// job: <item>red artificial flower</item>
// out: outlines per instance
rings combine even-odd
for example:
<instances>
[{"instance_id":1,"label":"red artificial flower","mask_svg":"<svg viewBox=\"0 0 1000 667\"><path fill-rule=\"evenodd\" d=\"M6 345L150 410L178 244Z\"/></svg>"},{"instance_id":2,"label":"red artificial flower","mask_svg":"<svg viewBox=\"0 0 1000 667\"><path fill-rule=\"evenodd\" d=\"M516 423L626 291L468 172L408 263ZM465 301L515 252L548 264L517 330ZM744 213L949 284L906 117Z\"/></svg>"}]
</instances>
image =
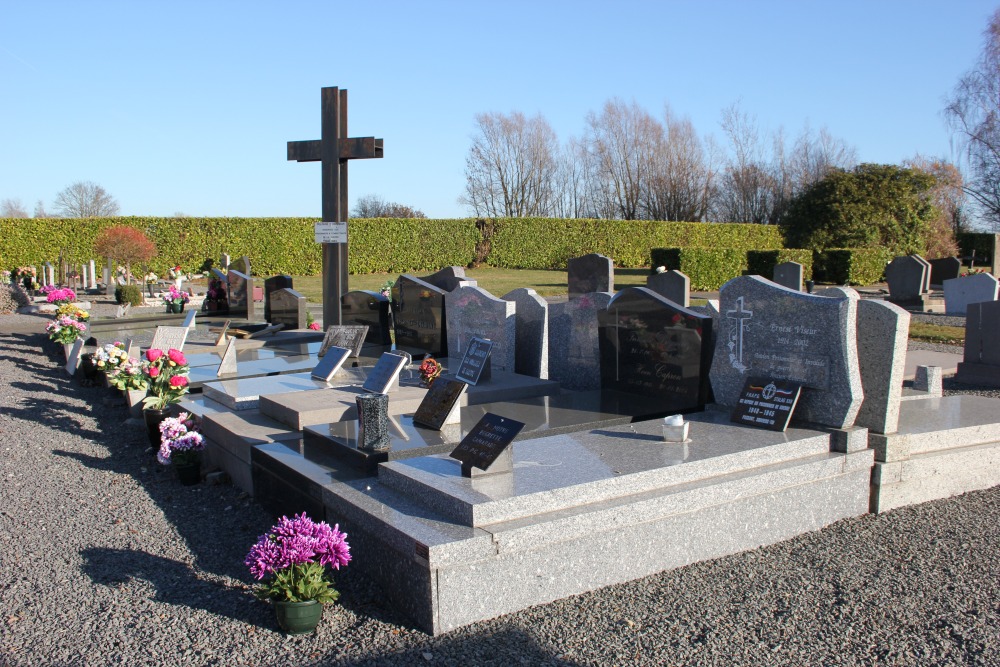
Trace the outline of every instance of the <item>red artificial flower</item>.
<instances>
[{"instance_id":1,"label":"red artificial flower","mask_svg":"<svg viewBox=\"0 0 1000 667\"><path fill-rule=\"evenodd\" d=\"M172 388L181 388L187 386L188 380L186 376L177 375L170 378L169 383Z\"/></svg>"},{"instance_id":2,"label":"red artificial flower","mask_svg":"<svg viewBox=\"0 0 1000 667\"><path fill-rule=\"evenodd\" d=\"M171 348L167 353L169 360L179 365L187 365L186 359L181 351Z\"/></svg>"},{"instance_id":3,"label":"red artificial flower","mask_svg":"<svg viewBox=\"0 0 1000 667\"><path fill-rule=\"evenodd\" d=\"M159 376L160 372L159 368L155 366L151 366L148 370L148 374L151 378L155 378Z\"/></svg>"},{"instance_id":4,"label":"red artificial flower","mask_svg":"<svg viewBox=\"0 0 1000 667\"><path fill-rule=\"evenodd\" d=\"M163 356L163 351L159 349L152 348L146 351L146 359L150 362L155 362Z\"/></svg>"}]
</instances>

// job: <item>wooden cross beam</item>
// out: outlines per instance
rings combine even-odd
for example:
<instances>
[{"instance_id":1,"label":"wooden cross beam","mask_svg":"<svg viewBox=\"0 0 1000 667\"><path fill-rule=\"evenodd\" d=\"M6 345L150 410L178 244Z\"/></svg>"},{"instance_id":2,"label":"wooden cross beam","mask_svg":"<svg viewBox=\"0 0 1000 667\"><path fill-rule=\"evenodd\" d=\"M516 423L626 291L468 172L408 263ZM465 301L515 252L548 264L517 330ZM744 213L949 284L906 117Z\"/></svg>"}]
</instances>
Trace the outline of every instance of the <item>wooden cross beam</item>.
<instances>
[{"instance_id":1,"label":"wooden cross beam","mask_svg":"<svg viewBox=\"0 0 1000 667\"><path fill-rule=\"evenodd\" d=\"M321 140L293 141L287 142L287 160L301 162L322 162L322 221L327 222L348 222L348 161L352 159L383 158L383 140L372 137L347 138L347 91L332 87L321 88ZM323 243L323 318L325 327L342 324L341 296L348 292L348 243Z\"/></svg>"}]
</instances>

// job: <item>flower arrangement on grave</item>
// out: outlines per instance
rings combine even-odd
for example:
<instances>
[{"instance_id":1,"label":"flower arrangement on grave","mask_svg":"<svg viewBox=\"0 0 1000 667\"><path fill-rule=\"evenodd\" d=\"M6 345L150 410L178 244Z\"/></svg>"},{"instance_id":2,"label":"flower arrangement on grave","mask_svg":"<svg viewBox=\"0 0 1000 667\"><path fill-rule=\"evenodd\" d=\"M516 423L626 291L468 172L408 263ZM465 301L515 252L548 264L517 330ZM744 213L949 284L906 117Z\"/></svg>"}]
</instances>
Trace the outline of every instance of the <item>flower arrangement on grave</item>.
<instances>
[{"instance_id":1,"label":"flower arrangement on grave","mask_svg":"<svg viewBox=\"0 0 1000 667\"><path fill-rule=\"evenodd\" d=\"M380 291L381 295L387 298L391 298L391 291L394 284L394 280L388 280L381 286Z\"/></svg>"},{"instance_id":2,"label":"flower arrangement on grave","mask_svg":"<svg viewBox=\"0 0 1000 667\"><path fill-rule=\"evenodd\" d=\"M175 286L171 285L167 293L163 295L163 299L166 305L177 304L184 304L188 303L190 299L190 295L186 292L177 289Z\"/></svg>"},{"instance_id":3,"label":"flower arrangement on grave","mask_svg":"<svg viewBox=\"0 0 1000 667\"><path fill-rule=\"evenodd\" d=\"M440 363L432 357L426 357L420 365L419 370L421 378L421 385L425 387L430 388L435 380L441 375L443 369Z\"/></svg>"},{"instance_id":4,"label":"flower arrangement on grave","mask_svg":"<svg viewBox=\"0 0 1000 667\"><path fill-rule=\"evenodd\" d=\"M169 269L169 275L171 279L186 278L182 268L179 264Z\"/></svg>"},{"instance_id":5,"label":"flower arrangement on grave","mask_svg":"<svg viewBox=\"0 0 1000 667\"><path fill-rule=\"evenodd\" d=\"M108 375L108 379L110 384L117 389L124 392L133 391L147 391L149 384L149 379L143 368L143 362L135 358L127 357L123 361L116 366Z\"/></svg>"},{"instance_id":6,"label":"flower arrangement on grave","mask_svg":"<svg viewBox=\"0 0 1000 667\"><path fill-rule=\"evenodd\" d=\"M306 314L307 320L307 328L311 330L318 331L322 328L319 323L315 321L315 319L312 314L312 313L307 310Z\"/></svg>"},{"instance_id":7,"label":"flower arrangement on grave","mask_svg":"<svg viewBox=\"0 0 1000 667\"><path fill-rule=\"evenodd\" d=\"M103 371L109 375L128 360L128 356L126 352L124 342L116 341L98 348L94 353L94 362L99 371Z\"/></svg>"},{"instance_id":8,"label":"flower arrangement on grave","mask_svg":"<svg viewBox=\"0 0 1000 667\"><path fill-rule=\"evenodd\" d=\"M162 421L159 426L161 437L161 444L157 454L157 460L164 465L175 464L179 466L199 464L201 454L205 446L204 438L200 432L200 424L197 417L187 412L182 412L176 417L170 417Z\"/></svg>"},{"instance_id":9,"label":"flower arrangement on grave","mask_svg":"<svg viewBox=\"0 0 1000 667\"><path fill-rule=\"evenodd\" d=\"M315 522L303 513L290 519L284 516L252 546L244 562L253 576L260 582L254 591L257 598L265 601L298 603L315 602L321 605L335 602L339 597L327 567L339 570L350 562L351 556L346 534L339 531L339 524L332 527L324 521Z\"/></svg>"},{"instance_id":10,"label":"flower arrangement on grave","mask_svg":"<svg viewBox=\"0 0 1000 667\"><path fill-rule=\"evenodd\" d=\"M60 315L47 325L45 329L49 336L50 340L66 345L72 344L86 332L86 325L74 318L64 315Z\"/></svg>"},{"instance_id":11,"label":"flower arrangement on grave","mask_svg":"<svg viewBox=\"0 0 1000 667\"><path fill-rule=\"evenodd\" d=\"M48 303L60 305L68 304L76 300L77 296L75 292L69 288L59 288L48 291L47 294L46 299Z\"/></svg>"},{"instance_id":12,"label":"flower arrangement on grave","mask_svg":"<svg viewBox=\"0 0 1000 667\"><path fill-rule=\"evenodd\" d=\"M959 277L966 277L979 274L986 273L990 273L986 269L982 268L970 268L969 270L961 273Z\"/></svg>"},{"instance_id":13,"label":"flower arrangement on grave","mask_svg":"<svg viewBox=\"0 0 1000 667\"><path fill-rule=\"evenodd\" d=\"M220 279L216 278L209 282L209 287L206 293L205 303L212 303L221 304L225 302L227 298L225 287Z\"/></svg>"},{"instance_id":14,"label":"flower arrangement on grave","mask_svg":"<svg viewBox=\"0 0 1000 667\"><path fill-rule=\"evenodd\" d=\"M0 283L7 284L12 283L12 272L8 270L0 270Z\"/></svg>"},{"instance_id":15,"label":"flower arrangement on grave","mask_svg":"<svg viewBox=\"0 0 1000 667\"><path fill-rule=\"evenodd\" d=\"M78 321L85 322L90 319L90 313L87 311L69 302L67 302L60 305L56 312L57 316L64 315L77 319Z\"/></svg>"},{"instance_id":16,"label":"flower arrangement on grave","mask_svg":"<svg viewBox=\"0 0 1000 667\"><path fill-rule=\"evenodd\" d=\"M162 410L173 404L177 404L188 390L188 362L181 351L171 348L166 353L158 349L147 350L142 368L148 382L148 388L150 395L143 400L144 409Z\"/></svg>"}]
</instances>

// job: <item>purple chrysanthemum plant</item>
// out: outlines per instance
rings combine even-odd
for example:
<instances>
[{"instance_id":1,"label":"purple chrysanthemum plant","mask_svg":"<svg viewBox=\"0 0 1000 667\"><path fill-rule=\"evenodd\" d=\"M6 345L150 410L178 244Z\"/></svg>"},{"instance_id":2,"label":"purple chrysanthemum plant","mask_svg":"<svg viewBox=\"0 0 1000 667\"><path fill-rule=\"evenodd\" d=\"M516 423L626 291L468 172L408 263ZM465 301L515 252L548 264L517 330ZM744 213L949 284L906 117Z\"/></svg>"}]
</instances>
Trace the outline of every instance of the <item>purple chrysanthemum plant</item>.
<instances>
[{"instance_id":1,"label":"purple chrysanthemum plant","mask_svg":"<svg viewBox=\"0 0 1000 667\"><path fill-rule=\"evenodd\" d=\"M340 596L334 588L330 568L338 570L350 562L351 556L346 534L339 531L339 524L332 527L324 521L315 522L302 512L291 519L284 516L265 534L261 536L246 557L245 564L255 578L261 582L255 589L255 595L262 600L301 602L314 600L322 604L334 603Z\"/></svg>"}]
</instances>

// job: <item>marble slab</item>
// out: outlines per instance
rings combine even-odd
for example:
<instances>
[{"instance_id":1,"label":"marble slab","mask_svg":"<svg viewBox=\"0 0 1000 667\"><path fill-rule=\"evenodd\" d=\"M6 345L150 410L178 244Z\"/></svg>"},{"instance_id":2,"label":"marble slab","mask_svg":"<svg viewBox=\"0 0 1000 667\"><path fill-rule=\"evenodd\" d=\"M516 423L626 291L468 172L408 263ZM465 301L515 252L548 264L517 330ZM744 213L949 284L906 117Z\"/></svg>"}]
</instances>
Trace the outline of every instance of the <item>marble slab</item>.
<instances>
[{"instance_id":1,"label":"marble slab","mask_svg":"<svg viewBox=\"0 0 1000 667\"><path fill-rule=\"evenodd\" d=\"M342 369L327 383L312 376L311 372L282 374L273 376L243 377L232 379L218 380L204 384L201 389L204 396L221 404L232 410L240 411L257 408L260 401L261 396L293 393L323 389L339 386L357 385L364 381L365 373L363 369L357 368Z\"/></svg>"},{"instance_id":2,"label":"marble slab","mask_svg":"<svg viewBox=\"0 0 1000 667\"><path fill-rule=\"evenodd\" d=\"M365 391L359 386L318 388L320 390L295 393L273 393L261 396L259 404L260 411L279 422L297 430L301 430L311 424L320 424L357 418L356 397ZM389 413L395 415L415 411L428 390L411 381L389 392Z\"/></svg>"},{"instance_id":3,"label":"marble slab","mask_svg":"<svg viewBox=\"0 0 1000 667\"><path fill-rule=\"evenodd\" d=\"M290 356L277 356L273 358L246 362L238 362L238 375L225 381L236 381L253 378L294 373L310 370L315 367L317 360L315 356L307 355L292 355ZM217 370L218 366L199 366L190 369L189 381L191 389L200 391L206 383L218 382Z\"/></svg>"}]
</instances>

